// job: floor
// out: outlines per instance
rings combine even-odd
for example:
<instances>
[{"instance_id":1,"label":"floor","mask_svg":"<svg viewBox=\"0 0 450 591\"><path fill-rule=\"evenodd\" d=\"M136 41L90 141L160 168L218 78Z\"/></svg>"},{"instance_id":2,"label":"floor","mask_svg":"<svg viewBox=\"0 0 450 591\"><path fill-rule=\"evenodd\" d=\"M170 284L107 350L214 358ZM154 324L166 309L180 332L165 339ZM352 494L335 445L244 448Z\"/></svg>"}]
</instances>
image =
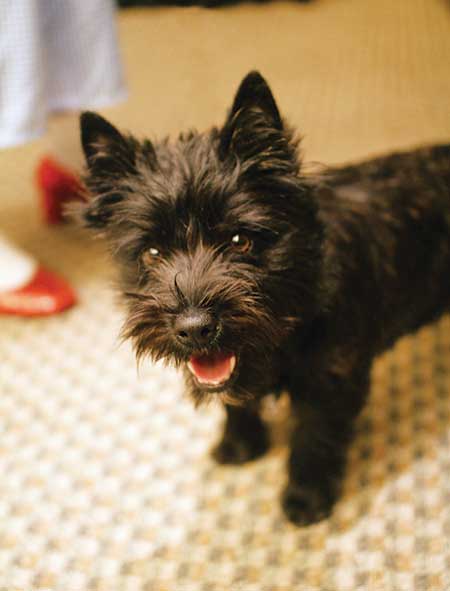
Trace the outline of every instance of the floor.
<instances>
[{"instance_id":1,"label":"floor","mask_svg":"<svg viewBox=\"0 0 450 591\"><path fill-rule=\"evenodd\" d=\"M62 316L32 321L2 317L0 323L0 589L30 591L292 591L438 591L450 588L450 321L448 317L401 342L374 365L371 398L359 421L357 437L351 449L343 496L331 518L313 527L297 529L285 521L277 501L284 482L286 450L281 436L284 407L267 410L277 444L268 456L243 468L216 467L207 452L217 438L222 415L219 408L195 410L183 396L181 383L175 371L144 364L138 374L129 345L118 345L121 314L111 290L111 270L102 245L72 227L47 228L41 223L32 181L33 169L43 146L39 142L0 154L0 226L10 237L71 280L80 295L80 305ZM103 113L138 136L171 134L188 127L204 128L221 122L242 75L257 67L270 82L283 114L303 133L306 161L337 163L450 137L450 4L445 0L316 0L308 4L279 2L219 9L154 9L121 12L119 26L130 91L129 101Z\"/></svg>"}]
</instances>

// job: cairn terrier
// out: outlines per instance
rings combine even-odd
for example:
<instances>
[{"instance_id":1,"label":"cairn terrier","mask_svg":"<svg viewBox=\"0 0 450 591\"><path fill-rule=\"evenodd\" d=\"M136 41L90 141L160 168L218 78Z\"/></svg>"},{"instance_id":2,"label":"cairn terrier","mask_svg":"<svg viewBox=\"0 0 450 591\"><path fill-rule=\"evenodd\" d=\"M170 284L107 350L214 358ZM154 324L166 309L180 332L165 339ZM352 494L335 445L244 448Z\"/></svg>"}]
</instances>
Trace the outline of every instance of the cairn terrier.
<instances>
[{"instance_id":1,"label":"cairn terrier","mask_svg":"<svg viewBox=\"0 0 450 591\"><path fill-rule=\"evenodd\" d=\"M294 425L290 439L287 486L281 500L288 519L299 524L310 524L328 516L337 497L355 420L368 394L372 360L401 336L439 317L450 305L450 144L432 146L307 175L302 164L298 139L282 118L267 82L255 71L243 79L223 126L203 133L185 132L175 140L141 141L120 132L102 117L88 111L81 117L82 141L87 161L85 183L90 196L80 213L84 224L105 236L121 272L121 290L128 310L123 333L133 341L137 355L166 360L183 368L187 387L196 405L215 398L225 405L226 421L223 437L213 452L218 462L239 464L263 455L268 446L267 430L258 413L264 395L289 392Z\"/></svg>"}]
</instances>

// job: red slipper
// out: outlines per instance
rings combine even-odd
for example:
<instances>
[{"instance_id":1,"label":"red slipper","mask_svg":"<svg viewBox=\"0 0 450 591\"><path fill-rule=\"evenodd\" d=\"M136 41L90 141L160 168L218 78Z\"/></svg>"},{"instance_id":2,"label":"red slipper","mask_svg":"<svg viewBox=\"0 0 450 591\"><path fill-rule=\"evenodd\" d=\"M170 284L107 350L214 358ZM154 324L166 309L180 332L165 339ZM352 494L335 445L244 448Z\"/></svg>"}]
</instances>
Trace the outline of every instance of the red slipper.
<instances>
[{"instance_id":1,"label":"red slipper","mask_svg":"<svg viewBox=\"0 0 450 591\"><path fill-rule=\"evenodd\" d=\"M82 184L74 174L62 166L50 157L44 157L39 164L36 171L36 179L40 191L41 203L44 219L49 224L56 224L64 221L63 214L63 208L64 204L72 201L84 200Z\"/></svg>"},{"instance_id":2,"label":"red slipper","mask_svg":"<svg viewBox=\"0 0 450 591\"><path fill-rule=\"evenodd\" d=\"M0 292L0 314L8 314L24 316L45 316L61 312L73 306L76 302L76 297L74 292L66 281L42 267L38 267L32 279L23 287L12 291Z\"/></svg>"}]
</instances>

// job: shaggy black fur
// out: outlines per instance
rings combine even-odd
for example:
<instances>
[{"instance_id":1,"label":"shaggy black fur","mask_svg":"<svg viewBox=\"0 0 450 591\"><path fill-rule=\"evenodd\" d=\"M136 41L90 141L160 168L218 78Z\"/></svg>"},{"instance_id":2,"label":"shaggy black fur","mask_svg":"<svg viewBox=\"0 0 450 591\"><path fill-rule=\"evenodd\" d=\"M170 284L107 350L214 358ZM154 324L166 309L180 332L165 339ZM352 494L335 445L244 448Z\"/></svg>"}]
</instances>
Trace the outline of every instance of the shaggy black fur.
<instances>
[{"instance_id":1,"label":"shaggy black fur","mask_svg":"<svg viewBox=\"0 0 450 591\"><path fill-rule=\"evenodd\" d=\"M224 126L201 134L194 132L181 135L176 141L141 142L118 131L100 116L86 112L82 117L82 140L89 166L85 181L92 197L81 213L86 225L104 234L121 269L122 291L129 310L123 334L133 340L138 357L145 355L174 362L185 369L187 386L196 403L221 398L228 413L224 436L213 453L219 462L241 463L261 455L267 448L267 433L258 413L259 401L268 393L289 391L294 421L289 462L289 482L281 500L289 520L306 525L329 515L337 495L355 419L367 396L372 360L399 337L435 319L450 306L450 143L392 155L313 176L303 176L297 142L281 117L268 85L258 73L252 72L243 80ZM193 355L235 354L237 367L225 384L203 386L186 367ZM202 330L193 336L189 331L193 323Z\"/></svg>"}]
</instances>

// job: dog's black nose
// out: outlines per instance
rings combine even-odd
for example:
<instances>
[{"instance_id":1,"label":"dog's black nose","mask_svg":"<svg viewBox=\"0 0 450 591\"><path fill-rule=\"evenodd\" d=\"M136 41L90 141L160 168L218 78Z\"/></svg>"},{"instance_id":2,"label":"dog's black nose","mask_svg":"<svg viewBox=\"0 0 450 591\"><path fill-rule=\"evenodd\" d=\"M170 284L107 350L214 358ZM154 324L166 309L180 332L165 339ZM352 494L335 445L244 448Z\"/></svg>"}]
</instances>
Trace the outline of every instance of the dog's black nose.
<instances>
[{"instance_id":1,"label":"dog's black nose","mask_svg":"<svg viewBox=\"0 0 450 591\"><path fill-rule=\"evenodd\" d=\"M189 309L177 316L174 325L175 334L178 341L186 346L201 348L209 345L216 335L220 326L215 318L206 310L196 309Z\"/></svg>"}]
</instances>

